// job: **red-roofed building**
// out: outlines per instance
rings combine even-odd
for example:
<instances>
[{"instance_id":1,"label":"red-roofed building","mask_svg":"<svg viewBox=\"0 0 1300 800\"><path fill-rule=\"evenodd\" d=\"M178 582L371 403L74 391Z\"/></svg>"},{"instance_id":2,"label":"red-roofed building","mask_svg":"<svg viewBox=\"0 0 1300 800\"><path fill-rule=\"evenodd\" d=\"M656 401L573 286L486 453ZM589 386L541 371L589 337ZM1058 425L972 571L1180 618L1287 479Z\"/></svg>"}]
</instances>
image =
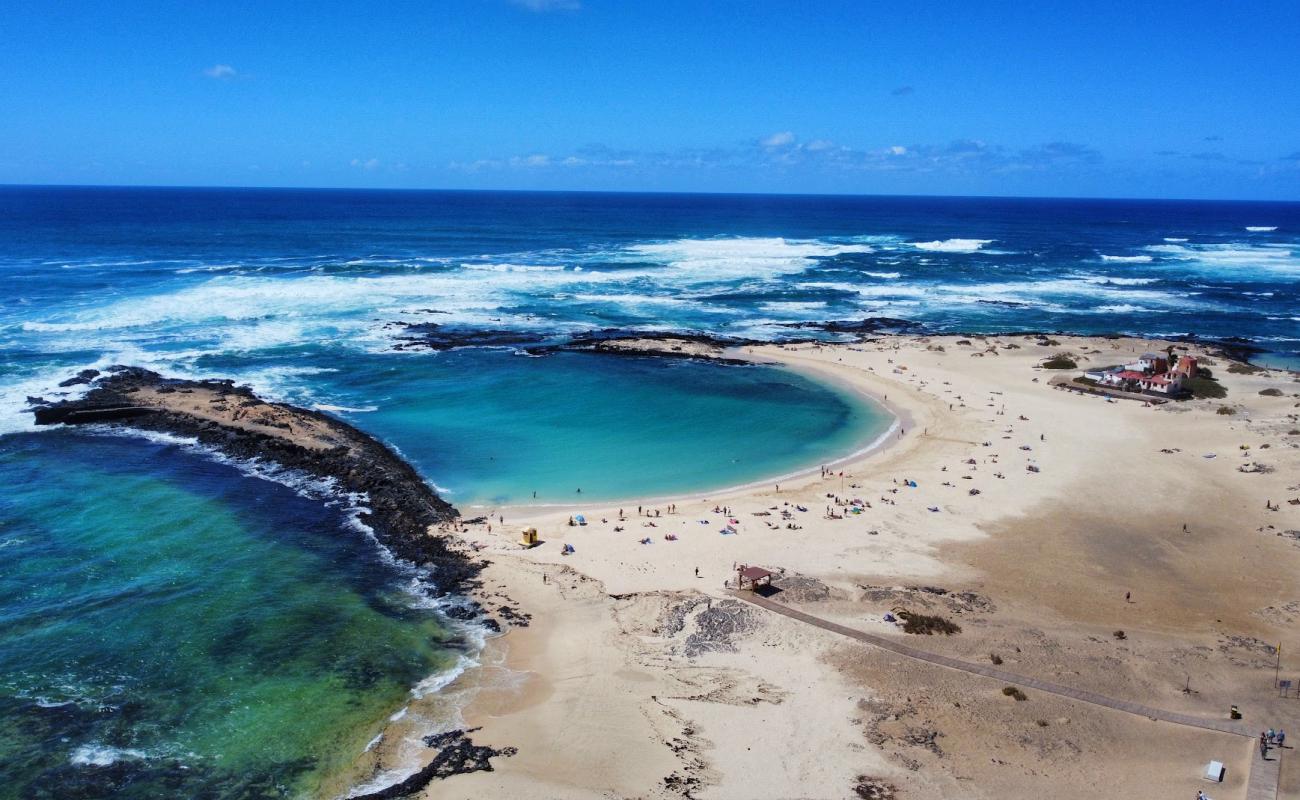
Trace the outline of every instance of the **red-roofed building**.
<instances>
[{"instance_id":1,"label":"red-roofed building","mask_svg":"<svg viewBox=\"0 0 1300 800\"><path fill-rule=\"evenodd\" d=\"M1197 375L1198 367L1196 359L1189 356L1180 357L1174 369L1166 371L1167 359L1145 354L1139 363L1101 372L1097 380L1100 385L1136 392L1142 392L1165 395L1182 394L1187 388L1186 383ZM1133 369L1139 365L1150 368Z\"/></svg>"}]
</instances>

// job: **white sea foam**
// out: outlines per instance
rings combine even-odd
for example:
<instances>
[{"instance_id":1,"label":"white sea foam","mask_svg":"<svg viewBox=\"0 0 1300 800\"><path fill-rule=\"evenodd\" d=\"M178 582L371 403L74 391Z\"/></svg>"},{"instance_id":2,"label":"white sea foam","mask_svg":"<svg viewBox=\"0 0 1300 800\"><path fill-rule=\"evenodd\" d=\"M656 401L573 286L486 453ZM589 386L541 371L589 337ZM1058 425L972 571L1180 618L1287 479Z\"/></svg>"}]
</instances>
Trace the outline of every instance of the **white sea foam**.
<instances>
[{"instance_id":1,"label":"white sea foam","mask_svg":"<svg viewBox=\"0 0 1300 800\"><path fill-rule=\"evenodd\" d=\"M734 237L710 239L681 239L667 242L632 245L626 249L630 257L664 264L676 270L707 277L711 281L741 278L771 277L802 272L820 259L851 253L869 253L874 250L870 245L861 243L835 243L818 240L789 240L781 238Z\"/></svg>"},{"instance_id":2,"label":"white sea foam","mask_svg":"<svg viewBox=\"0 0 1300 800\"><path fill-rule=\"evenodd\" d=\"M1226 243L1222 244L1169 244L1149 246L1145 249L1178 261L1180 269L1197 268L1204 274L1229 276L1235 280L1256 278L1273 279L1279 274L1289 276L1300 275L1300 256L1295 245L1281 244L1262 244Z\"/></svg>"},{"instance_id":3,"label":"white sea foam","mask_svg":"<svg viewBox=\"0 0 1300 800\"><path fill-rule=\"evenodd\" d=\"M995 241L990 239L976 239L954 238L955 239L940 240L925 242L913 242L912 246L919 250L936 252L955 253L971 253L979 251L986 245Z\"/></svg>"},{"instance_id":4,"label":"white sea foam","mask_svg":"<svg viewBox=\"0 0 1300 800\"><path fill-rule=\"evenodd\" d=\"M1277 230L1279 226L1246 226L1246 230L1249 232L1272 232Z\"/></svg>"},{"instance_id":5,"label":"white sea foam","mask_svg":"<svg viewBox=\"0 0 1300 800\"><path fill-rule=\"evenodd\" d=\"M1177 237L1164 237L1163 241L1171 243L1181 243L1189 241L1187 238Z\"/></svg>"},{"instance_id":6,"label":"white sea foam","mask_svg":"<svg viewBox=\"0 0 1300 800\"><path fill-rule=\"evenodd\" d=\"M1167 310L1154 309L1146 307L1128 304L1116 304L1114 305L1103 305L1087 310L1088 312L1121 314L1142 313L1146 314L1159 313L1168 313Z\"/></svg>"},{"instance_id":7,"label":"white sea foam","mask_svg":"<svg viewBox=\"0 0 1300 800\"><path fill-rule=\"evenodd\" d=\"M812 281L798 284L799 288L841 291L858 295L865 310L879 313L921 305L929 309L969 310L973 306L993 306L1022 307L1054 312L1085 314L1099 312L1098 306L1110 306L1112 310L1124 305L1139 309L1177 308L1181 310L1206 307L1184 294L1175 296L1164 292L1139 288L1143 284L1157 279L1118 279L1127 282L1109 281L1102 275L1032 281L968 284L886 285ZM1081 307L1077 304L1080 299L1090 301Z\"/></svg>"},{"instance_id":8,"label":"white sea foam","mask_svg":"<svg viewBox=\"0 0 1300 800\"><path fill-rule=\"evenodd\" d=\"M148 757L144 751L128 748L118 748L105 745L89 744L80 746L73 750L69 759L72 764L76 766L107 767L121 760L130 759L135 760L144 759Z\"/></svg>"},{"instance_id":9,"label":"white sea foam","mask_svg":"<svg viewBox=\"0 0 1300 800\"><path fill-rule=\"evenodd\" d=\"M1147 255L1123 256L1107 255L1103 254L1101 257L1102 261L1124 263L1149 263L1153 261L1152 256Z\"/></svg>"},{"instance_id":10,"label":"white sea foam","mask_svg":"<svg viewBox=\"0 0 1300 800\"><path fill-rule=\"evenodd\" d=\"M473 271L502 272L562 272L565 268L561 266L534 265L503 263L462 263L461 268Z\"/></svg>"},{"instance_id":11,"label":"white sea foam","mask_svg":"<svg viewBox=\"0 0 1300 800\"><path fill-rule=\"evenodd\" d=\"M316 410L341 413L364 413L373 412L378 410L378 406L351 407L321 403L315 403L311 407Z\"/></svg>"},{"instance_id":12,"label":"white sea foam","mask_svg":"<svg viewBox=\"0 0 1300 800\"><path fill-rule=\"evenodd\" d=\"M769 301L760 304L759 308L764 311L775 314L807 315L822 312L827 308L827 303L823 301ZM762 320L751 320L748 324L762 323Z\"/></svg>"},{"instance_id":13,"label":"white sea foam","mask_svg":"<svg viewBox=\"0 0 1300 800\"><path fill-rule=\"evenodd\" d=\"M901 278L901 272L886 272L864 271L862 274L872 277L888 280L892 280Z\"/></svg>"}]
</instances>

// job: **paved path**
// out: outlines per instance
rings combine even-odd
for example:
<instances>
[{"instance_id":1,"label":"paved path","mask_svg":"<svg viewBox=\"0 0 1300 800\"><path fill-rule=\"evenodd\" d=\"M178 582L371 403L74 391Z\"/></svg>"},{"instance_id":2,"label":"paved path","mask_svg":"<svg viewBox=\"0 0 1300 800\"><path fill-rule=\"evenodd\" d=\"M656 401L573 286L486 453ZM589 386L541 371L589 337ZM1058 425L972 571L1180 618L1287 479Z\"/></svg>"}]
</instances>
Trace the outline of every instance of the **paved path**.
<instances>
[{"instance_id":1,"label":"paved path","mask_svg":"<svg viewBox=\"0 0 1300 800\"><path fill-rule=\"evenodd\" d=\"M1281 748L1271 748L1267 759L1262 758L1258 746L1253 748L1252 764L1247 787L1246 800L1275 800L1278 795L1278 787L1280 774Z\"/></svg>"},{"instance_id":2,"label":"paved path","mask_svg":"<svg viewBox=\"0 0 1300 800\"><path fill-rule=\"evenodd\" d=\"M1036 690L1160 721L1253 739L1258 736L1239 722L1207 718L1159 709L1106 696L1098 693L1019 675L982 664L968 662L916 648L890 638L847 627L803 612L748 591L733 592L733 597L801 622L875 646L902 656ZM1261 759L1258 748L1253 747L1254 754L1248 782L1246 800L1274 800L1277 796L1281 755L1280 748L1271 748L1268 759Z\"/></svg>"}]
</instances>

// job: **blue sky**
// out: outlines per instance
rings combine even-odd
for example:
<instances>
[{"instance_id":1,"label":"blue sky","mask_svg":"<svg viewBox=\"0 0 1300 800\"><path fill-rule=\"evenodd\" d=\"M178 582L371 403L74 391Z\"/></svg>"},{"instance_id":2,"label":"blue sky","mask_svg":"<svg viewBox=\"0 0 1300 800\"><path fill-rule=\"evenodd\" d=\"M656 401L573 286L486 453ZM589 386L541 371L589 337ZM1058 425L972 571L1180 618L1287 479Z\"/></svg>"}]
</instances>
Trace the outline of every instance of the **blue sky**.
<instances>
[{"instance_id":1,"label":"blue sky","mask_svg":"<svg viewBox=\"0 0 1300 800\"><path fill-rule=\"evenodd\" d=\"M0 183L59 183L957 194L1300 199L1300 3L1224 2L740 2L600 0L456 0L360 4L328 2L36 3L2 0L0 60Z\"/></svg>"}]
</instances>

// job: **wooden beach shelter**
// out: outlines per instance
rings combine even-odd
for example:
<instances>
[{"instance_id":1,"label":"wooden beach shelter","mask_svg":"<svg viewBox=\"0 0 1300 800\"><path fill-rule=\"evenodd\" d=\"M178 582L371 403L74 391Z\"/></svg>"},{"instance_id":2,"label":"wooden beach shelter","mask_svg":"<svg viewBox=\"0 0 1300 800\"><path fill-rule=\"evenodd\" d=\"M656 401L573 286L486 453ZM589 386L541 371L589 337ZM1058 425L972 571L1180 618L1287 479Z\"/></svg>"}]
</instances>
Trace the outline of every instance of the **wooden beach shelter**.
<instances>
[{"instance_id":1,"label":"wooden beach shelter","mask_svg":"<svg viewBox=\"0 0 1300 800\"><path fill-rule=\"evenodd\" d=\"M742 590L746 588L746 581L750 591L756 592L763 586L770 587L774 573L770 571L757 567L741 565L738 570L738 577L737 588Z\"/></svg>"},{"instance_id":2,"label":"wooden beach shelter","mask_svg":"<svg viewBox=\"0 0 1300 800\"><path fill-rule=\"evenodd\" d=\"M522 528L521 535L520 544L527 548L533 547L538 544L538 530L534 527L531 526Z\"/></svg>"}]
</instances>

